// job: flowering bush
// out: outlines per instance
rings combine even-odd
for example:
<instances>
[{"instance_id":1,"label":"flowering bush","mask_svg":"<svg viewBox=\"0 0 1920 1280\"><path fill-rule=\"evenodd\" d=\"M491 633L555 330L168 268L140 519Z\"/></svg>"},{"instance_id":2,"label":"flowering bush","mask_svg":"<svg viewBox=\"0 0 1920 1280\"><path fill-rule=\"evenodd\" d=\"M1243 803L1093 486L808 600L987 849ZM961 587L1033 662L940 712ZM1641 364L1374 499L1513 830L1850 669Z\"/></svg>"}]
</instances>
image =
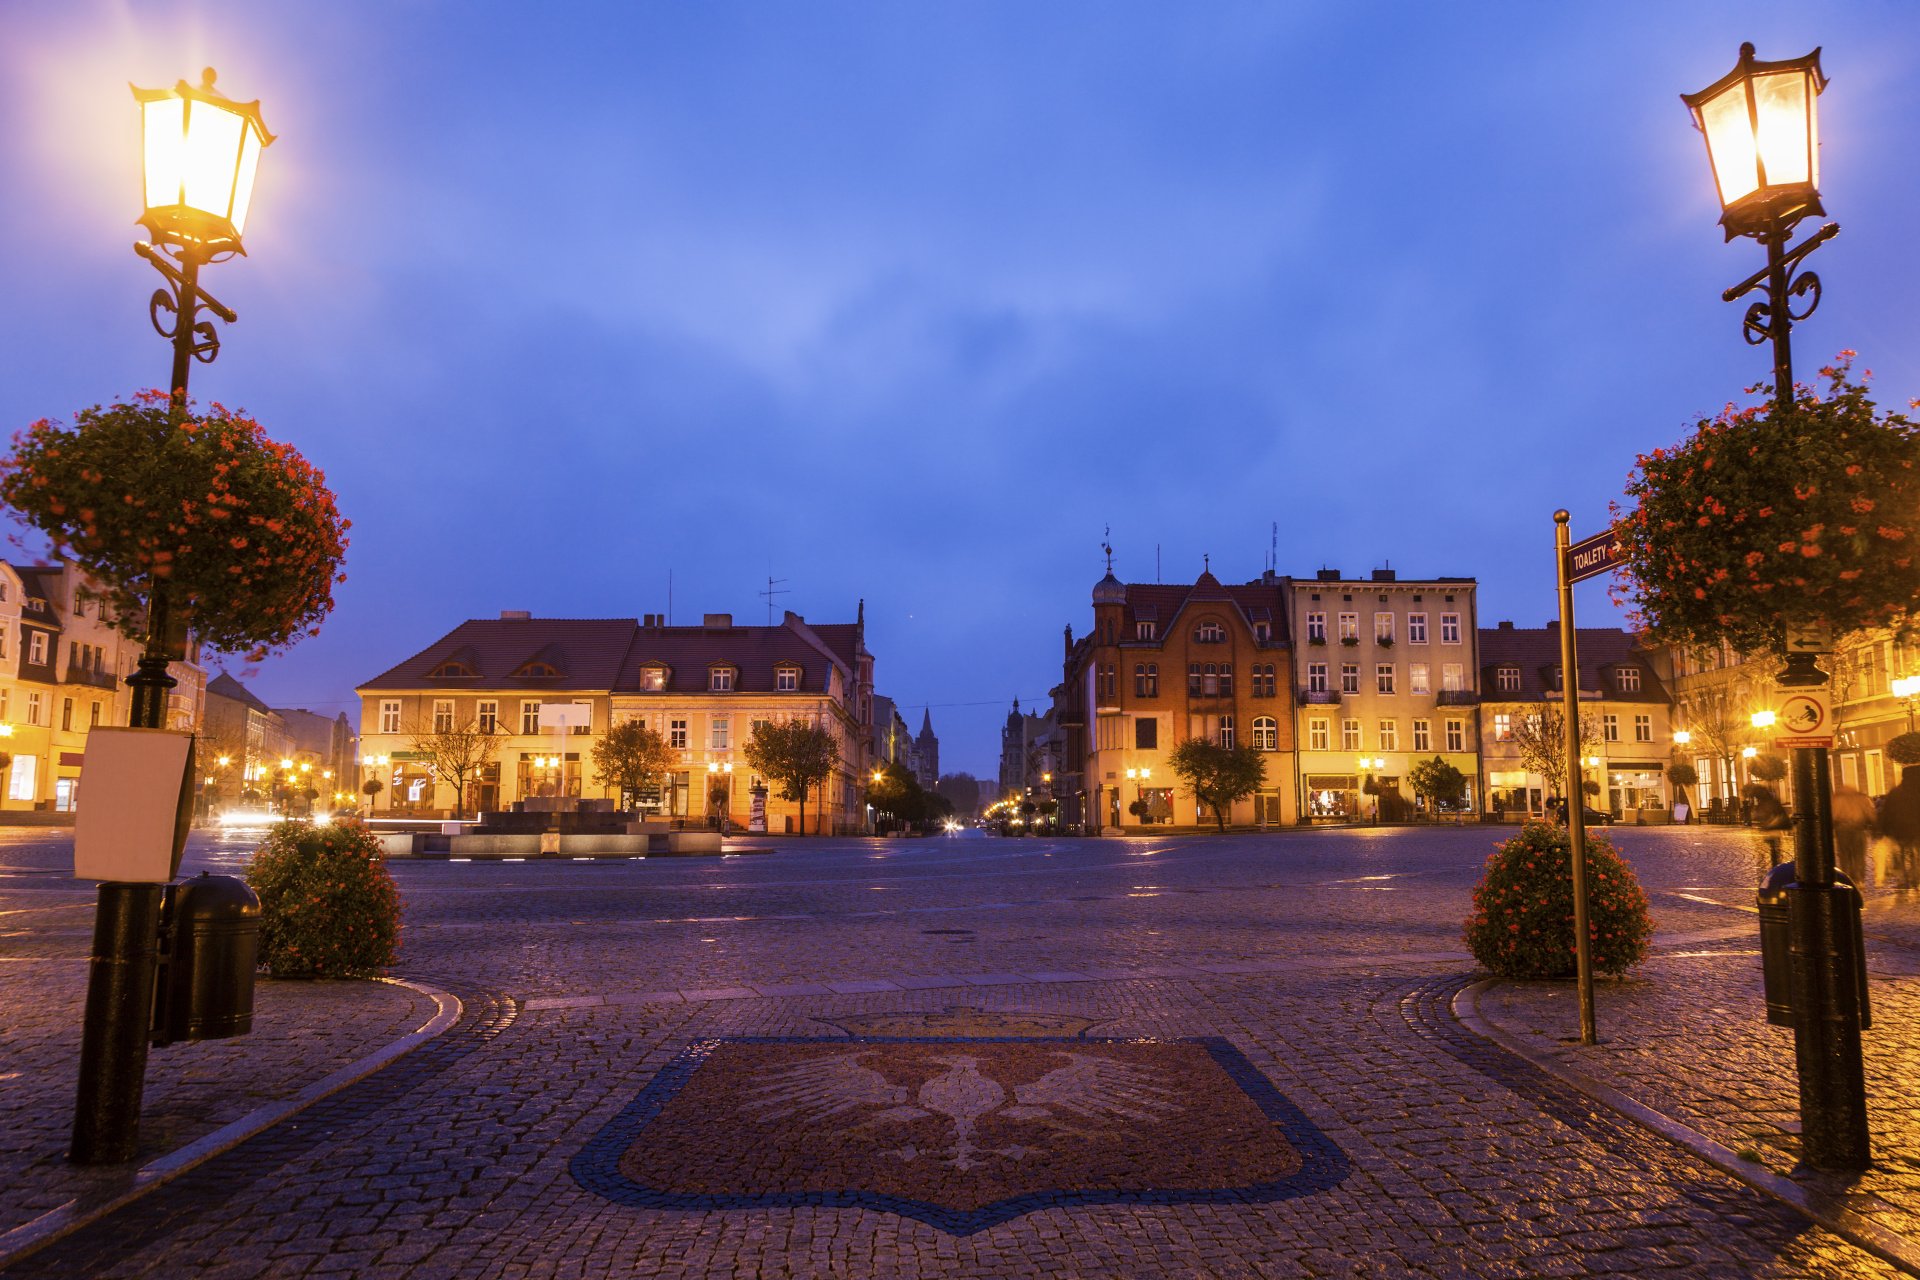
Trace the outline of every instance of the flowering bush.
<instances>
[{"instance_id":1,"label":"flowering bush","mask_svg":"<svg viewBox=\"0 0 1920 1280\"><path fill-rule=\"evenodd\" d=\"M146 592L164 582L169 603L210 649L262 656L317 631L317 624L331 610L349 525L339 514L322 475L291 447L269 440L257 422L215 404L204 414L175 418L166 392L143 392L132 402L82 410L70 425L44 418L14 436L13 453L0 461L0 499L16 510L109 595L117 623L131 632L144 627Z\"/></svg>"},{"instance_id":2,"label":"flowering bush","mask_svg":"<svg viewBox=\"0 0 1920 1280\"><path fill-rule=\"evenodd\" d=\"M1576 972L1570 838L1566 828L1532 823L1497 848L1487 861L1486 873L1474 892L1474 912L1465 925L1464 938L1478 962L1498 975L1513 978L1552 978ZM1645 957L1652 930L1648 902L1632 870L1604 836L1589 831L1586 841L1590 946L1595 971L1617 976Z\"/></svg>"},{"instance_id":3,"label":"flowering bush","mask_svg":"<svg viewBox=\"0 0 1920 1280\"><path fill-rule=\"evenodd\" d=\"M1823 371L1825 392L1798 386L1792 405L1783 411L1764 405L1727 408L1678 446L1639 456L1625 492L1638 506L1615 517L1637 622L1659 643L1712 646L1724 639L1743 652L1783 652L1785 625L1825 621L1837 634L1883 624L1904 633L1920 583L1920 426L1898 414L1881 413L1850 375L1851 351Z\"/></svg>"},{"instance_id":4,"label":"flowering bush","mask_svg":"<svg viewBox=\"0 0 1920 1280\"><path fill-rule=\"evenodd\" d=\"M399 947L400 907L398 894L378 839L358 821L336 821L324 826L291 821L275 825L248 865L245 877L261 900L260 961L277 978L334 978L370 975L392 964Z\"/></svg>"}]
</instances>

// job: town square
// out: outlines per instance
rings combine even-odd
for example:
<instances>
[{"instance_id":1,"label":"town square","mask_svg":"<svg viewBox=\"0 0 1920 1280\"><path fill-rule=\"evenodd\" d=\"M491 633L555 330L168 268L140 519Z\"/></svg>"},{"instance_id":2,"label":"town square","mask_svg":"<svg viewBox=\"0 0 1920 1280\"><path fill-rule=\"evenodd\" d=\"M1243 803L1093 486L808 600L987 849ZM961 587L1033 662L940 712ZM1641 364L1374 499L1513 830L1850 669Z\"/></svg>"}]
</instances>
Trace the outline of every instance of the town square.
<instances>
[{"instance_id":1,"label":"town square","mask_svg":"<svg viewBox=\"0 0 1920 1280\"><path fill-rule=\"evenodd\" d=\"M971 4L306 6L83 1L12 14L0 50L0 220L17 246L0 421L0 1274L51 1277L1920 1276L1920 334L1910 306L1916 16L1875 5L1465 6Z\"/></svg>"}]
</instances>

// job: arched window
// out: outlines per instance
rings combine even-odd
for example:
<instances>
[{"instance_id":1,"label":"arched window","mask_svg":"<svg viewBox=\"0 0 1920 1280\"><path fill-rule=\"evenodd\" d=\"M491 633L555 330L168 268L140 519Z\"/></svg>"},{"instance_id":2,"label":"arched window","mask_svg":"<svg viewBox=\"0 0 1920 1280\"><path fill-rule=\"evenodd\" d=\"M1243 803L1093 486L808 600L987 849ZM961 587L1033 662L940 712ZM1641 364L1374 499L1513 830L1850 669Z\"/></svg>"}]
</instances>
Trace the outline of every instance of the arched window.
<instances>
[{"instance_id":1,"label":"arched window","mask_svg":"<svg viewBox=\"0 0 1920 1280\"><path fill-rule=\"evenodd\" d=\"M1277 722L1273 717L1255 717L1252 726L1252 744L1257 751L1274 751L1278 750L1277 737Z\"/></svg>"},{"instance_id":2,"label":"arched window","mask_svg":"<svg viewBox=\"0 0 1920 1280\"><path fill-rule=\"evenodd\" d=\"M1196 628L1194 635L1195 641L1199 643L1223 643L1226 637L1224 629L1218 621L1210 619L1200 623Z\"/></svg>"},{"instance_id":3,"label":"arched window","mask_svg":"<svg viewBox=\"0 0 1920 1280\"><path fill-rule=\"evenodd\" d=\"M1221 663L1220 668L1220 692L1222 696L1233 696L1233 668L1231 663Z\"/></svg>"},{"instance_id":4,"label":"arched window","mask_svg":"<svg viewBox=\"0 0 1920 1280\"><path fill-rule=\"evenodd\" d=\"M1217 663L1206 663L1204 669L1203 693L1207 696L1218 696L1221 691Z\"/></svg>"},{"instance_id":5,"label":"arched window","mask_svg":"<svg viewBox=\"0 0 1920 1280\"><path fill-rule=\"evenodd\" d=\"M471 667L456 659L450 659L438 666L430 674L430 678L441 679L466 678L474 678L477 674Z\"/></svg>"}]
</instances>

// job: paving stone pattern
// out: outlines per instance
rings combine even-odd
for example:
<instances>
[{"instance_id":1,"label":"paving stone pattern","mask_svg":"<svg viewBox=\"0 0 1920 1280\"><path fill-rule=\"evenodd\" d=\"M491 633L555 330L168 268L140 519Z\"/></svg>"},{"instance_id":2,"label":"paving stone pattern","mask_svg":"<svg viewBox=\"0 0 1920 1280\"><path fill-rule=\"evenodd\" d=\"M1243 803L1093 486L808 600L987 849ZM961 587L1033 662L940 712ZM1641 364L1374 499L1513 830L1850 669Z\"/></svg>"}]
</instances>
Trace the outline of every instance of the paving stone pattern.
<instances>
[{"instance_id":1,"label":"paving stone pattern","mask_svg":"<svg viewBox=\"0 0 1920 1280\"><path fill-rule=\"evenodd\" d=\"M24 1276L1021 1276L1215 1276L1888 1275L1880 1263L1671 1145L1590 1106L1515 1057L1464 1032L1446 1002L1473 971L1457 940L1470 886L1497 831L1466 828L1146 841L791 842L771 857L638 863L400 864L410 923L404 972L456 989L470 1004L463 1025L392 1067L9 1271ZM822 1038L915 1018L1079 1019L1099 1039L1223 1039L1339 1149L1351 1171L1324 1190L1275 1203L1047 1204L967 1235L868 1206L798 1205L690 1210L617 1204L576 1181L572 1161L655 1078L699 1042ZM1743 921L1709 899L1752 882L1746 842L1709 831L1627 831L1619 838L1649 883L1664 934L1700 934ZM917 974L942 986L834 989ZM19 888L57 898L58 888L27 875ZM677 999L605 998L671 992Z\"/></svg>"}]
</instances>

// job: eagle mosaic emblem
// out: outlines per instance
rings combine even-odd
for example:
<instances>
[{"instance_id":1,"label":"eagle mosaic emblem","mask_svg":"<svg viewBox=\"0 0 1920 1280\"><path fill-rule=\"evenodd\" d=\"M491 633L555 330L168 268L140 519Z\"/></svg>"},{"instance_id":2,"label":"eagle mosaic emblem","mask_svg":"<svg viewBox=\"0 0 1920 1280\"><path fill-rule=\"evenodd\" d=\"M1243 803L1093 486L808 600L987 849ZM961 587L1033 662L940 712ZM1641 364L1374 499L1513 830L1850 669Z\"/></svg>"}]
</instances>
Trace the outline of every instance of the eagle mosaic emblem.
<instances>
[{"instance_id":1,"label":"eagle mosaic emblem","mask_svg":"<svg viewBox=\"0 0 1920 1280\"><path fill-rule=\"evenodd\" d=\"M572 1162L580 1184L618 1203L656 1208L719 1209L788 1205L859 1206L897 1213L957 1234L971 1233L1040 1208L1072 1204L1266 1201L1290 1198L1337 1184L1348 1173L1347 1159L1230 1044L1218 1039L1153 1040L1031 1034L1063 1027L1042 1025L1013 1036L733 1037L689 1044Z\"/></svg>"}]
</instances>

